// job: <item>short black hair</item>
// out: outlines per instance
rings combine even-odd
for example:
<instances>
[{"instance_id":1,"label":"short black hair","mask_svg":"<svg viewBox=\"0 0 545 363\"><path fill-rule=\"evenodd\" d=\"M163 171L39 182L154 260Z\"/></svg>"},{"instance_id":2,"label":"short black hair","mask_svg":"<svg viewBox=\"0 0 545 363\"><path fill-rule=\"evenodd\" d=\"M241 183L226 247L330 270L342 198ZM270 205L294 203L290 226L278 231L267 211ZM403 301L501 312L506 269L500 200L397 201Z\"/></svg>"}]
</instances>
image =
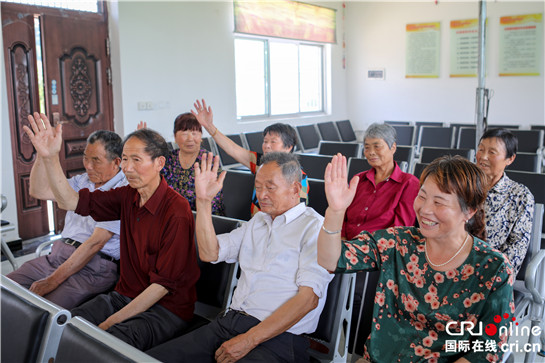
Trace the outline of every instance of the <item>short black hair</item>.
<instances>
[{"instance_id":1,"label":"short black hair","mask_svg":"<svg viewBox=\"0 0 545 363\"><path fill-rule=\"evenodd\" d=\"M518 149L518 138L509 131L509 130L501 128L495 128L491 129L487 129L481 137L479 143L485 139L492 138L496 138L500 139L503 143L505 147L506 151L506 158L510 158L511 156L515 155Z\"/></svg>"},{"instance_id":2,"label":"short black hair","mask_svg":"<svg viewBox=\"0 0 545 363\"><path fill-rule=\"evenodd\" d=\"M126 136L123 142L123 147L129 139L133 137L137 138L146 144L145 151L154 161L158 157L163 156L166 158L168 155L168 145L162 135L151 129L148 128L135 131Z\"/></svg>"},{"instance_id":3,"label":"short black hair","mask_svg":"<svg viewBox=\"0 0 545 363\"><path fill-rule=\"evenodd\" d=\"M292 147L290 152L294 152L295 146L297 143L297 134L295 129L291 126L287 124L280 123L276 123L265 128L263 132L264 137L270 133L276 133L281 137L284 147L287 148Z\"/></svg>"},{"instance_id":4,"label":"short black hair","mask_svg":"<svg viewBox=\"0 0 545 363\"><path fill-rule=\"evenodd\" d=\"M87 139L87 144L93 144L98 141L102 143L105 149L108 160L112 161L117 158L121 158L123 146L122 140L120 136L114 132L106 130L97 130L89 135Z\"/></svg>"}]
</instances>

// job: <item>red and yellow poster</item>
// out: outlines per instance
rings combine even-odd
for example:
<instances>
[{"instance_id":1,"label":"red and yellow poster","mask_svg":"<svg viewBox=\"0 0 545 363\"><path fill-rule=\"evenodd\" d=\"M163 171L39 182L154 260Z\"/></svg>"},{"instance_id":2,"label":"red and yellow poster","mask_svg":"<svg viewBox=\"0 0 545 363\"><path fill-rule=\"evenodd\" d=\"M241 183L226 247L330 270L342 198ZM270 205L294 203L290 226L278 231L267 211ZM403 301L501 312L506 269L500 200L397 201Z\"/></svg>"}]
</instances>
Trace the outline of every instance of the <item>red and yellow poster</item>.
<instances>
[{"instance_id":1,"label":"red and yellow poster","mask_svg":"<svg viewBox=\"0 0 545 363\"><path fill-rule=\"evenodd\" d=\"M454 20L450 22L450 77L477 77L478 61L478 19L466 19L464 20Z\"/></svg>"},{"instance_id":2,"label":"red and yellow poster","mask_svg":"<svg viewBox=\"0 0 545 363\"><path fill-rule=\"evenodd\" d=\"M439 60L440 52L440 22L433 22L431 23L407 24L406 27L406 78L438 78L440 66Z\"/></svg>"}]
</instances>

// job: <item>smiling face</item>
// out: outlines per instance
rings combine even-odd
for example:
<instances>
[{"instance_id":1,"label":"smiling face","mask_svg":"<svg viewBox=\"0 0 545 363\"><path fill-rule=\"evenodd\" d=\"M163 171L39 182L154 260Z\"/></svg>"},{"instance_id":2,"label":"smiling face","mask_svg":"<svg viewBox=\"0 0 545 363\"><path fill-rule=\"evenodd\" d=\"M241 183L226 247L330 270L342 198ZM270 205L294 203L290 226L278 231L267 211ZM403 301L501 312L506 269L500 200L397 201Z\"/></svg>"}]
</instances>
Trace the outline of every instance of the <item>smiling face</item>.
<instances>
[{"instance_id":1,"label":"smiling face","mask_svg":"<svg viewBox=\"0 0 545 363\"><path fill-rule=\"evenodd\" d=\"M508 158L506 157L507 153L504 142L500 138L494 137L481 139L476 154L477 164L485 173L492 185L496 184L503 175L505 168L513 162L516 156L514 155Z\"/></svg>"},{"instance_id":2,"label":"smiling face","mask_svg":"<svg viewBox=\"0 0 545 363\"><path fill-rule=\"evenodd\" d=\"M260 167L256 175L255 182L256 195L259 202L260 207L262 211L268 214L273 218L284 213L295 206L299 203L299 194L300 184L293 182L289 183L284 177L280 166L274 162L270 162Z\"/></svg>"},{"instance_id":3,"label":"smiling face","mask_svg":"<svg viewBox=\"0 0 545 363\"><path fill-rule=\"evenodd\" d=\"M387 167L393 164L394 156L396 149L396 145L397 144L393 143L392 148L389 148L387 143L383 139L377 138L366 138L364 141L364 154L370 165L374 168L378 168Z\"/></svg>"},{"instance_id":4,"label":"smiling face","mask_svg":"<svg viewBox=\"0 0 545 363\"><path fill-rule=\"evenodd\" d=\"M117 174L119 170L120 160L118 157L113 160L108 160L107 153L102 142L97 141L92 144L87 144L84 152L83 163L89 178L89 180L95 184L95 188L102 186Z\"/></svg>"},{"instance_id":5,"label":"smiling face","mask_svg":"<svg viewBox=\"0 0 545 363\"><path fill-rule=\"evenodd\" d=\"M281 135L275 132L268 132L264 137L262 147L263 153L266 154L270 152L291 152L292 147L286 147L282 139Z\"/></svg>"},{"instance_id":6,"label":"smiling face","mask_svg":"<svg viewBox=\"0 0 545 363\"><path fill-rule=\"evenodd\" d=\"M465 221L471 219L474 213L473 211L463 212L460 206L457 196L454 194L442 192L433 177L428 177L424 182L414 202L414 208L420 227L421 233L428 239L439 241L458 241L460 236L466 236L465 227Z\"/></svg>"},{"instance_id":7,"label":"smiling face","mask_svg":"<svg viewBox=\"0 0 545 363\"><path fill-rule=\"evenodd\" d=\"M202 132L197 130L187 130L181 131L181 130L176 132L175 137L175 141L178 145L182 154L193 154L197 153L200 149L202 140Z\"/></svg>"},{"instance_id":8,"label":"smiling face","mask_svg":"<svg viewBox=\"0 0 545 363\"><path fill-rule=\"evenodd\" d=\"M126 141L123 149L121 167L131 187L139 190L154 189L158 184L160 180L160 171L163 167L165 163L165 158L162 156L156 158L152 160L150 155L145 151L146 145L145 143L136 137L132 137Z\"/></svg>"}]
</instances>

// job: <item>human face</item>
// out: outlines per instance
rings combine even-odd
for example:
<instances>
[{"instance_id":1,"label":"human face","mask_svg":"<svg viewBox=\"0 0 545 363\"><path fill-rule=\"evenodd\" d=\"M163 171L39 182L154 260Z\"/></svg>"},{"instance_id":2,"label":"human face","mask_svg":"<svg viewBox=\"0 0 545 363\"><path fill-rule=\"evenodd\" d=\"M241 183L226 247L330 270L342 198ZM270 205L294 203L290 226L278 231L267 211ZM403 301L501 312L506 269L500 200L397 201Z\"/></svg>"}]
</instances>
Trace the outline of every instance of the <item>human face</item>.
<instances>
[{"instance_id":1,"label":"human face","mask_svg":"<svg viewBox=\"0 0 545 363\"><path fill-rule=\"evenodd\" d=\"M102 142L98 141L92 144L87 144L84 153L83 161L84 167L88 175L90 181L94 183L96 188L102 186L117 174L119 170L120 158L118 157L113 160L109 160L107 157L107 153Z\"/></svg>"},{"instance_id":2,"label":"human face","mask_svg":"<svg viewBox=\"0 0 545 363\"><path fill-rule=\"evenodd\" d=\"M375 169L380 168L385 168L390 167L393 163L394 158L393 157L396 150L396 144L394 143L390 149L387 143L383 139L377 138L366 138L364 141L364 154L370 165Z\"/></svg>"},{"instance_id":3,"label":"human face","mask_svg":"<svg viewBox=\"0 0 545 363\"><path fill-rule=\"evenodd\" d=\"M285 146L281 137L278 133L274 133L268 132L264 137L262 147L263 153L266 154L270 152L284 152L289 153L293 147L287 147Z\"/></svg>"},{"instance_id":4,"label":"human face","mask_svg":"<svg viewBox=\"0 0 545 363\"><path fill-rule=\"evenodd\" d=\"M154 161L145 151L146 143L135 137L131 137L125 144L123 149L121 166L124 173L130 186L140 191L154 191L160 181L160 176L159 172L163 168L165 161L164 157L157 157Z\"/></svg>"},{"instance_id":5,"label":"human face","mask_svg":"<svg viewBox=\"0 0 545 363\"><path fill-rule=\"evenodd\" d=\"M270 162L260 167L255 178L255 186L257 198L262 211L268 214L273 218L284 213L295 206L299 203L299 194L300 184L295 182L289 184L282 174L281 168L274 162Z\"/></svg>"},{"instance_id":6,"label":"human face","mask_svg":"<svg viewBox=\"0 0 545 363\"><path fill-rule=\"evenodd\" d=\"M184 131L177 131L175 135L175 142L179 145L180 151L184 154L193 154L197 153L200 149L202 140L202 132L197 130L186 130Z\"/></svg>"},{"instance_id":7,"label":"human face","mask_svg":"<svg viewBox=\"0 0 545 363\"><path fill-rule=\"evenodd\" d=\"M466 233L465 228L465 221L470 219L473 215L475 211L462 212L457 196L455 194L445 193L440 190L433 177L428 177L424 182L414 202L414 208L419 224L421 233L428 239L438 241L443 241L459 243L461 238L465 237Z\"/></svg>"},{"instance_id":8,"label":"human face","mask_svg":"<svg viewBox=\"0 0 545 363\"><path fill-rule=\"evenodd\" d=\"M506 150L504 142L500 139L496 137L492 137L481 140L478 146L477 152L476 154L477 164L487 176L492 185L495 185L503 175L505 168L513 162L515 158L515 154L509 158L506 157Z\"/></svg>"}]
</instances>

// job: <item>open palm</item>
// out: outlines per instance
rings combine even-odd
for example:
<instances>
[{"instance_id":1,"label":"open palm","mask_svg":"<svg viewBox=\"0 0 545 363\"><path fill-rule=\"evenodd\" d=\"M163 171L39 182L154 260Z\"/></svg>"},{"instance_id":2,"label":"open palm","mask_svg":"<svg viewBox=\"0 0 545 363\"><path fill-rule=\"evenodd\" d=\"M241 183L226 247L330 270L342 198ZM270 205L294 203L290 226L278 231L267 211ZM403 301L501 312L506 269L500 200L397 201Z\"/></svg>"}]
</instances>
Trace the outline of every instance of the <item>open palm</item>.
<instances>
[{"instance_id":1,"label":"open palm","mask_svg":"<svg viewBox=\"0 0 545 363\"><path fill-rule=\"evenodd\" d=\"M326 168L324 177L326 197L330 208L335 211L342 211L346 210L354 198L356 191L357 185L359 181L359 177L355 176L348 186L347 179L347 167L346 158L340 154L336 154Z\"/></svg>"},{"instance_id":2,"label":"open palm","mask_svg":"<svg viewBox=\"0 0 545 363\"><path fill-rule=\"evenodd\" d=\"M58 155L62 145L62 127L60 123L57 127L53 128L45 114L39 114L36 112L34 116L30 115L28 117L30 128L26 125L22 128L29 137L39 156L46 158Z\"/></svg>"},{"instance_id":3,"label":"open palm","mask_svg":"<svg viewBox=\"0 0 545 363\"><path fill-rule=\"evenodd\" d=\"M212 110L210 106L207 107L206 103L204 99L202 99L202 104L198 99L194 104L195 111L191 109L191 112L197 119L201 126L202 126L207 130L212 131L210 130L213 126L213 114Z\"/></svg>"},{"instance_id":4,"label":"open palm","mask_svg":"<svg viewBox=\"0 0 545 363\"><path fill-rule=\"evenodd\" d=\"M203 154L201 164L195 162L195 190L197 198L211 201L218 193L222 188L226 173L224 170L218 177L219 160L219 156L214 157L212 153L207 154Z\"/></svg>"}]
</instances>

